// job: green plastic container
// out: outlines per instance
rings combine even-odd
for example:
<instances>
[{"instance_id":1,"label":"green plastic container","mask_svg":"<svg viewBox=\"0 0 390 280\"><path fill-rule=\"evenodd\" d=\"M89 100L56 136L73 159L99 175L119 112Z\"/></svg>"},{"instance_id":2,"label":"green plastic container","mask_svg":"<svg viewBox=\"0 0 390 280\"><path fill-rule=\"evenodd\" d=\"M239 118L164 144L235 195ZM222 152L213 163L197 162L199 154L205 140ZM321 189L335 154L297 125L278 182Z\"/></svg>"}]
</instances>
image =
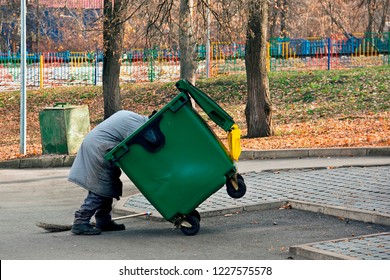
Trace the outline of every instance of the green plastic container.
<instances>
[{"instance_id":1,"label":"green plastic container","mask_svg":"<svg viewBox=\"0 0 390 280\"><path fill-rule=\"evenodd\" d=\"M236 167L222 143L203 119L192 107L188 93L183 93L187 90L180 87L180 82L177 87L184 92L179 93L174 99L156 114L145 124L106 155L106 159L115 162L137 187L140 191L165 219L174 222L178 216L189 214L198 207L201 203L218 190L225 184L227 179L236 174ZM227 127L235 123L224 111L210 99L198 98L203 107L208 108L210 114ZM202 92L198 93L204 97Z\"/></svg>"},{"instance_id":2,"label":"green plastic container","mask_svg":"<svg viewBox=\"0 0 390 280\"><path fill-rule=\"evenodd\" d=\"M42 150L43 154L76 154L83 140L89 131L90 129L89 111L87 106L73 106L66 103L58 103L51 107L44 108L39 115L41 136Z\"/></svg>"}]
</instances>

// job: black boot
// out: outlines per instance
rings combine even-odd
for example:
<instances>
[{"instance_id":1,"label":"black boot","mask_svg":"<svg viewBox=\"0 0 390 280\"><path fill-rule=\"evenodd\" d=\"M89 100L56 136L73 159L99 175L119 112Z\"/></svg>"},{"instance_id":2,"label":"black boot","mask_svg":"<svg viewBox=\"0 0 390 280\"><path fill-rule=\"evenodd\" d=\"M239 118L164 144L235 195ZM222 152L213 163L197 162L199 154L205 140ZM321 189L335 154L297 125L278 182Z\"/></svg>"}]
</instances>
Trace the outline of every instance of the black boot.
<instances>
[{"instance_id":1,"label":"black boot","mask_svg":"<svg viewBox=\"0 0 390 280\"><path fill-rule=\"evenodd\" d=\"M73 224L71 231L73 234L80 235L97 235L101 234L102 230L98 228L94 228L92 225L88 224Z\"/></svg>"},{"instance_id":2,"label":"black boot","mask_svg":"<svg viewBox=\"0 0 390 280\"><path fill-rule=\"evenodd\" d=\"M96 228L101 230L102 231L118 231L125 230L125 225L123 224L118 224L114 221L111 220L110 222L102 225L96 225Z\"/></svg>"}]
</instances>

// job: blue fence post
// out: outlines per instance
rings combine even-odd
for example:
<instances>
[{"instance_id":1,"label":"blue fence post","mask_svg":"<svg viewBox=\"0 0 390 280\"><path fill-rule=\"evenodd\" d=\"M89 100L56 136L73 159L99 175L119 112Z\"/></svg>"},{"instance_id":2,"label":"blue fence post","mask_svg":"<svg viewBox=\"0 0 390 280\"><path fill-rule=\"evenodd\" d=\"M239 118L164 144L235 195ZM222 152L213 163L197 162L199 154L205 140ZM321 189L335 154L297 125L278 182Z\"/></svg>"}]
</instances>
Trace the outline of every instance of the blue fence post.
<instances>
[{"instance_id":1,"label":"blue fence post","mask_svg":"<svg viewBox=\"0 0 390 280\"><path fill-rule=\"evenodd\" d=\"M328 65L327 69L330 70L331 68L331 38L328 38Z\"/></svg>"},{"instance_id":2,"label":"blue fence post","mask_svg":"<svg viewBox=\"0 0 390 280\"><path fill-rule=\"evenodd\" d=\"M97 83L97 77L98 61L98 51L96 51L95 54L95 62L94 77L94 84L96 87Z\"/></svg>"}]
</instances>

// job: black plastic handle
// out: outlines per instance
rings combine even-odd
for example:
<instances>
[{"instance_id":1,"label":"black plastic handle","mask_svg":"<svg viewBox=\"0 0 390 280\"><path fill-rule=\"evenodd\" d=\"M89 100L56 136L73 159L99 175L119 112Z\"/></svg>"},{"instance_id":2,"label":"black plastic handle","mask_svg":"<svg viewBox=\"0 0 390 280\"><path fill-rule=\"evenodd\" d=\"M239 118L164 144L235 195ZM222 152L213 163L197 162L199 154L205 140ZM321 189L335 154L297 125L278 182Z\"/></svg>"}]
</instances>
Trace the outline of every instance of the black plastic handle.
<instances>
[{"instance_id":1,"label":"black plastic handle","mask_svg":"<svg viewBox=\"0 0 390 280\"><path fill-rule=\"evenodd\" d=\"M145 127L141 130L137 132L137 135L133 137L126 142L126 146L129 146L133 144L138 144L144 147L148 152L154 153L160 150L164 146L165 142L165 137L160 128L160 122L163 116L162 114L154 119Z\"/></svg>"}]
</instances>

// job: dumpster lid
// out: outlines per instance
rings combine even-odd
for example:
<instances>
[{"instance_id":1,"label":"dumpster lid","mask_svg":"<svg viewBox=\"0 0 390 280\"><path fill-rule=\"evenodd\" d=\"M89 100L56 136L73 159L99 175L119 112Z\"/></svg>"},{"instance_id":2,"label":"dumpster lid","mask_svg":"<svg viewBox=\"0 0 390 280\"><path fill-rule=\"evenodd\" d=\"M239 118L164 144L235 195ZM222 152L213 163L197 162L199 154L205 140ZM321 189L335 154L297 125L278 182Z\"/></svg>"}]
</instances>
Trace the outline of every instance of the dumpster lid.
<instances>
[{"instance_id":1,"label":"dumpster lid","mask_svg":"<svg viewBox=\"0 0 390 280\"><path fill-rule=\"evenodd\" d=\"M83 107L85 107L88 105L73 105L67 102L57 102L52 106L54 107L45 107L44 110L50 110L67 109L71 109Z\"/></svg>"},{"instance_id":2,"label":"dumpster lid","mask_svg":"<svg viewBox=\"0 0 390 280\"><path fill-rule=\"evenodd\" d=\"M60 107L65 108L63 107L68 107L72 106L70 103L66 102L56 102L53 107Z\"/></svg>"},{"instance_id":3,"label":"dumpster lid","mask_svg":"<svg viewBox=\"0 0 390 280\"><path fill-rule=\"evenodd\" d=\"M190 95L195 101L206 113L216 124L226 131L230 131L235 122L231 116L225 111L213 100L205 93L200 90L193 85L187 80L180 80L175 84L178 90Z\"/></svg>"}]
</instances>

